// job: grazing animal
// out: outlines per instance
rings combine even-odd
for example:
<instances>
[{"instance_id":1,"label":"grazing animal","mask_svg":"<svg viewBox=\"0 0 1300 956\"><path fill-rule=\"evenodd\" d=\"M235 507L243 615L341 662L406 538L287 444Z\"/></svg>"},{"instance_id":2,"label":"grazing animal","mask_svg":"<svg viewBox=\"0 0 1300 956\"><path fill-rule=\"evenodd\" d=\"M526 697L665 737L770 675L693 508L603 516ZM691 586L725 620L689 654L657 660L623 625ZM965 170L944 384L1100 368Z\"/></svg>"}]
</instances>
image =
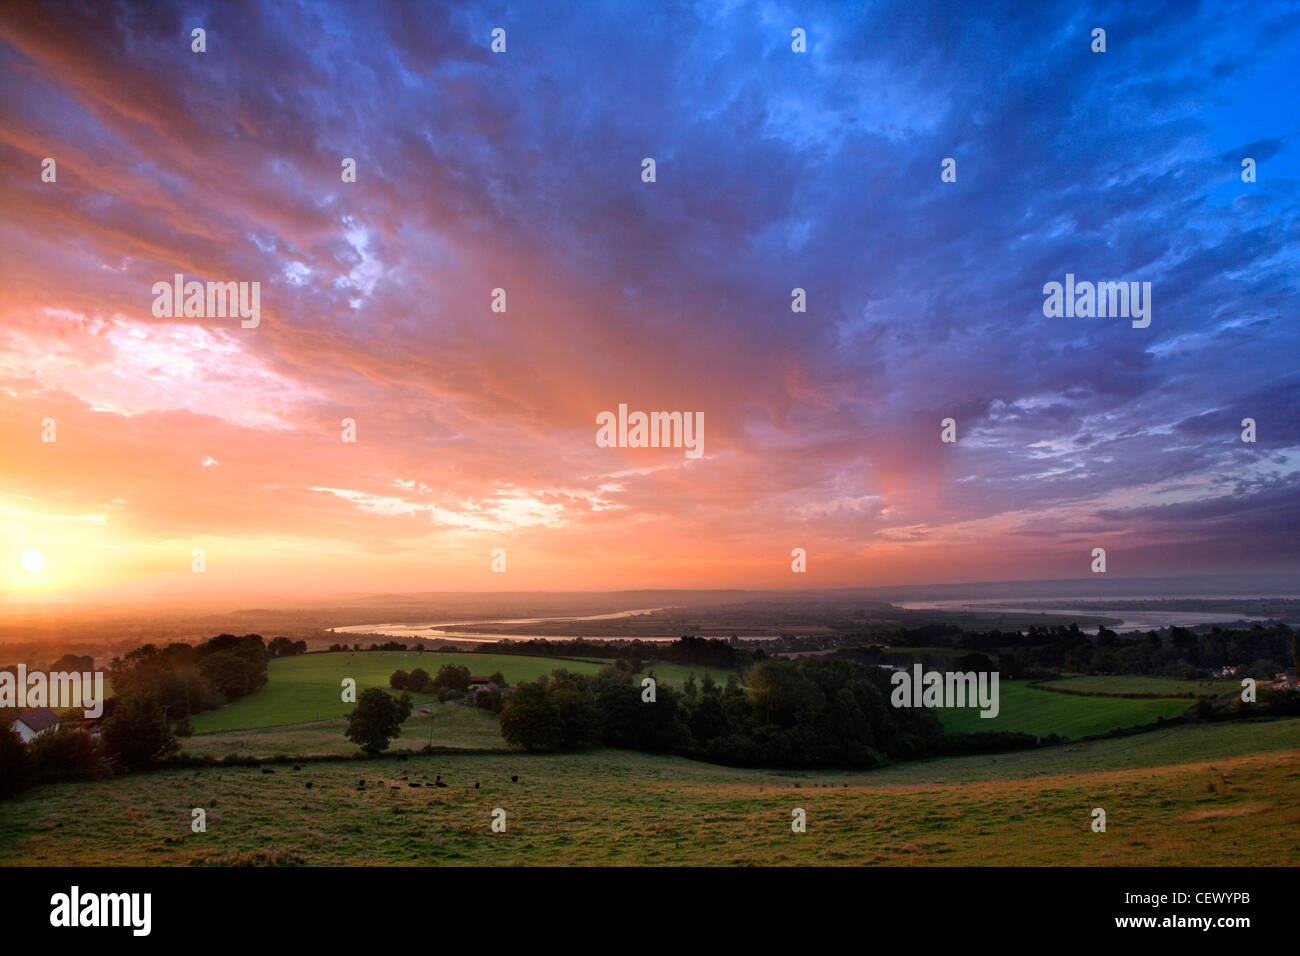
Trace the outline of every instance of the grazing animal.
<instances>
[{"instance_id":1,"label":"grazing animal","mask_svg":"<svg viewBox=\"0 0 1300 956\"><path fill-rule=\"evenodd\" d=\"M423 784L416 782L411 782L407 785L412 788L421 788Z\"/></svg>"},{"instance_id":2,"label":"grazing animal","mask_svg":"<svg viewBox=\"0 0 1300 956\"><path fill-rule=\"evenodd\" d=\"M298 771L302 769L299 765L293 765L293 770Z\"/></svg>"},{"instance_id":3,"label":"grazing animal","mask_svg":"<svg viewBox=\"0 0 1300 956\"><path fill-rule=\"evenodd\" d=\"M408 775L403 775L400 779L404 781L409 779Z\"/></svg>"},{"instance_id":4,"label":"grazing animal","mask_svg":"<svg viewBox=\"0 0 1300 956\"><path fill-rule=\"evenodd\" d=\"M480 785L478 781L474 781L474 787L475 789L479 789Z\"/></svg>"},{"instance_id":5,"label":"grazing animal","mask_svg":"<svg viewBox=\"0 0 1300 956\"><path fill-rule=\"evenodd\" d=\"M305 784L306 789L311 789L313 786L313 782L309 780Z\"/></svg>"},{"instance_id":6,"label":"grazing animal","mask_svg":"<svg viewBox=\"0 0 1300 956\"><path fill-rule=\"evenodd\" d=\"M512 775L511 778L511 782L513 783L517 783L518 781L518 775Z\"/></svg>"},{"instance_id":7,"label":"grazing animal","mask_svg":"<svg viewBox=\"0 0 1300 956\"><path fill-rule=\"evenodd\" d=\"M273 769L267 768L261 768L261 772L264 774L273 774L277 772Z\"/></svg>"},{"instance_id":8,"label":"grazing animal","mask_svg":"<svg viewBox=\"0 0 1300 956\"><path fill-rule=\"evenodd\" d=\"M358 781L356 789L359 791L365 791L365 783L364 779Z\"/></svg>"},{"instance_id":9,"label":"grazing animal","mask_svg":"<svg viewBox=\"0 0 1300 956\"><path fill-rule=\"evenodd\" d=\"M434 783L435 787L444 788L448 786L446 783L441 780L440 773L436 779Z\"/></svg>"},{"instance_id":10,"label":"grazing animal","mask_svg":"<svg viewBox=\"0 0 1300 956\"><path fill-rule=\"evenodd\" d=\"M400 790L400 786L396 784L394 784L390 786L390 790Z\"/></svg>"}]
</instances>

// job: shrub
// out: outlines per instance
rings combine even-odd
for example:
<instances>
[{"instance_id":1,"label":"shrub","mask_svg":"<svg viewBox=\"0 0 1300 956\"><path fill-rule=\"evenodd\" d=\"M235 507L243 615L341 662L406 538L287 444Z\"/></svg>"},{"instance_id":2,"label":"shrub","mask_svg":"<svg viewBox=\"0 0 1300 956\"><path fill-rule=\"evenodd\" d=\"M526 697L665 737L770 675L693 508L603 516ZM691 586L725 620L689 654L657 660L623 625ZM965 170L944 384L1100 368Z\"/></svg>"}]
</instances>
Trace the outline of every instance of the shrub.
<instances>
[{"instance_id":1,"label":"shrub","mask_svg":"<svg viewBox=\"0 0 1300 956\"><path fill-rule=\"evenodd\" d=\"M63 726L56 730L39 735L27 745L30 771L36 782L48 782L96 779L105 775L108 769L93 739L84 730Z\"/></svg>"},{"instance_id":2,"label":"shrub","mask_svg":"<svg viewBox=\"0 0 1300 956\"><path fill-rule=\"evenodd\" d=\"M149 694L135 694L118 700L112 715L104 719L101 732L101 745L106 756L128 768L141 768L178 750L177 741L166 725L158 699Z\"/></svg>"},{"instance_id":3,"label":"shrub","mask_svg":"<svg viewBox=\"0 0 1300 956\"><path fill-rule=\"evenodd\" d=\"M19 792L29 784L29 768L26 748L17 732L8 727L0 727L0 797L10 796Z\"/></svg>"}]
</instances>

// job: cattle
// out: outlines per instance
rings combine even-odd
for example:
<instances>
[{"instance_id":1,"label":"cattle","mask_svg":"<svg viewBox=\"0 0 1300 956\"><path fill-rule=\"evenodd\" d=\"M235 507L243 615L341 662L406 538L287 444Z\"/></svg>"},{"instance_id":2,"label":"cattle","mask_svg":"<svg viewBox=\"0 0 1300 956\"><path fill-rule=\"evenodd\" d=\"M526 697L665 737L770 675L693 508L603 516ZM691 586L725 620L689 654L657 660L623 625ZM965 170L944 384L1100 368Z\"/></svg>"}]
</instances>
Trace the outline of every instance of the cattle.
<instances>
[{"instance_id":1,"label":"cattle","mask_svg":"<svg viewBox=\"0 0 1300 956\"><path fill-rule=\"evenodd\" d=\"M306 789L311 789L313 786L313 782L309 780L305 784Z\"/></svg>"},{"instance_id":2,"label":"cattle","mask_svg":"<svg viewBox=\"0 0 1300 956\"><path fill-rule=\"evenodd\" d=\"M518 783L518 775L512 775L510 779L512 783Z\"/></svg>"},{"instance_id":3,"label":"cattle","mask_svg":"<svg viewBox=\"0 0 1300 956\"><path fill-rule=\"evenodd\" d=\"M261 772L264 774L274 774L277 772L273 769L263 767L265 768L261 768Z\"/></svg>"}]
</instances>

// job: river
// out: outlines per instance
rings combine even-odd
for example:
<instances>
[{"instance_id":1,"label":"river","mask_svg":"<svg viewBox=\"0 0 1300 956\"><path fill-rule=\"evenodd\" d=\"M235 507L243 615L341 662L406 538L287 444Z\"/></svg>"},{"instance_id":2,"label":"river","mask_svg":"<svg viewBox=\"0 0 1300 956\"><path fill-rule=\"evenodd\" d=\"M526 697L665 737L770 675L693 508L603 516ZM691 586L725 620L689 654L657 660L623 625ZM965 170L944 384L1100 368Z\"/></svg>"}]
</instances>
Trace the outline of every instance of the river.
<instances>
[{"instance_id":1,"label":"river","mask_svg":"<svg viewBox=\"0 0 1300 956\"><path fill-rule=\"evenodd\" d=\"M411 624L369 624L334 627L327 630L337 634L382 635L397 638L439 638L472 643L494 643L501 640L527 640L541 637L548 640L617 640L674 641L677 637L595 637L591 635L541 635L504 632L498 633L467 633L447 631L446 628L470 625L480 626L489 625L503 626L561 622L617 620L651 613L669 608L658 607L635 609L598 615L545 617L493 620L494 619Z\"/></svg>"},{"instance_id":2,"label":"river","mask_svg":"<svg viewBox=\"0 0 1300 956\"><path fill-rule=\"evenodd\" d=\"M1139 611L1123 608L1112 610L1096 610L1069 605L1075 602L1097 603L1098 598L1034 598L1036 602L1061 602L1057 607L1027 607L984 601L950 600L936 601L893 602L895 606L909 610L945 610L974 612L1013 612L1064 616L1123 617L1121 623L1110 628L1115 631L1145 631L1164 627L1235 623L1241 621L1266 621L1270 618L1219 613L1174 611ZM1126 598L1118 600L1133 601L1143 598Z\"/></svg>"}]
</instances>

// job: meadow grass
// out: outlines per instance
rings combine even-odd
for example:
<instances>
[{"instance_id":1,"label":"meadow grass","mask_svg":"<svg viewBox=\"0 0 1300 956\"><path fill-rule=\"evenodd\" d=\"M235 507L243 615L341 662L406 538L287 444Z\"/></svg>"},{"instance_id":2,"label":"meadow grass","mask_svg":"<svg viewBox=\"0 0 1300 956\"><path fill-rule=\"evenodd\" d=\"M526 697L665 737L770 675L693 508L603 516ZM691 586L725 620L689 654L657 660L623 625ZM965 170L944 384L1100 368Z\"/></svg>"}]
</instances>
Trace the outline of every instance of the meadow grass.
<instances>
[{"instance_id":1,"label":"meadow grass","mask_svg":"<svg viewBox=\"0 0 1300 956\"><path fill-rule=\"evenodd\" d=\"M1241 689L1240 681L1234 679L1224 680L1185 680L1135 675L1113 675L1109 676L1079 676L1044 682L1041 687L1079 691L1097 694L1142 694L1163 695L1172 697L1187 694L1216 696L1229 693L1239 693Z\"/></svg>"},{"instance_id":2,"label":"meadow grass","mask_svg":"<svg viewBox=\"0 0 1300 956\"><path fill-rule=\"evenodd\" d=\"M345 739L347 719L337 718L325 721L210 733L180 739L182 752L189 755L222 757L231 755L248 757L343 755L357 753L358 745ZM455 702L440 703L428 702L422 705L433 710L431 715L423 714L418 707L403 724L400 735L391 740L390 750L416 750L428 745L466 749L506 749L497 716L487 710Z\"/></svg>"},{"instance_id":3,"label":"meadow grass","mask_svg":"<svg viewBox=\"0 0 1300 956\"><path fill-rule=\"evenodd\" d=\"M1193 702L1185 699L1132 699L1078 696L1051 692L1029 686L1023 681L999 681L999 714L992 718L981 718L979 708L939 708L937 712L944 729L950 732L1008 731L1027 733L1042 737L1055 733L1066 738L1077 738L1152 723L1161 717L1170 718L1182 715Z\"/></svg>"},{"instance_id":4,"label":"meadow grass","mask_svg":"<svg viewBox=\"0 0 1300 956\"><path fill-rule=\"evenodd\" d=\"M533 680L562 667L574 673L595 674L603 665L592 662L489 653L399 652L364 651L311 654L274 659L268 663L268 683L258 691L219 709L195 715L191 720L195 734L291 724L345 717L355 706L342 700L341 681L348 676L356 680L358 692L371 687L389 688L389 677L398 669L410 672L419 666L434 676L447 663L468 667L474 676L488 676L499 670L510 684ZM417 705L434 699L426 695L411 694Z\"/></svg>"},{"instance_id":5,"label":"meadow grass","mask_svg":"<svg viewBox=\"0 0 1300 956\"><path fill-rule=\"evenodd\" d=\"M739 673L731 669L680 664L658 661L647 664L636 676L638 681L645 676L653 673L658 682L681 689L690 675L694 675L697 688L701 686L705 673L711 674L714 681L721 687L725 686L730 675Z\"/></svg>"},{"instance_id":6,"label":"meadow grass","mask_svg":"<svg viewBox=\"0 0 1300 956\"><path fill-rule=\"evenodd\" d=\"M1275 865L1300 863L1300 719L1185 727L1134 737L1006 755L944 759L859 773L740 770L663 756L605 749L577 755L449 754L285 766L268 776L255 767L175 770L37 788L0 805L0 864L66 865L296 862L311 864L484 865L605 864L844 865L1236 865L1248 860ZM1108 832L1090 832L1093 807L1107 810ZM507 832L492 834L489 824L495 807L507 812ZM207 811L207 833L191 833L191 809ZM791 833L791 810L807 811L807 834ZM436 774L450 785L444 790L429 787Z\"/></svg>"}]
</instances>

